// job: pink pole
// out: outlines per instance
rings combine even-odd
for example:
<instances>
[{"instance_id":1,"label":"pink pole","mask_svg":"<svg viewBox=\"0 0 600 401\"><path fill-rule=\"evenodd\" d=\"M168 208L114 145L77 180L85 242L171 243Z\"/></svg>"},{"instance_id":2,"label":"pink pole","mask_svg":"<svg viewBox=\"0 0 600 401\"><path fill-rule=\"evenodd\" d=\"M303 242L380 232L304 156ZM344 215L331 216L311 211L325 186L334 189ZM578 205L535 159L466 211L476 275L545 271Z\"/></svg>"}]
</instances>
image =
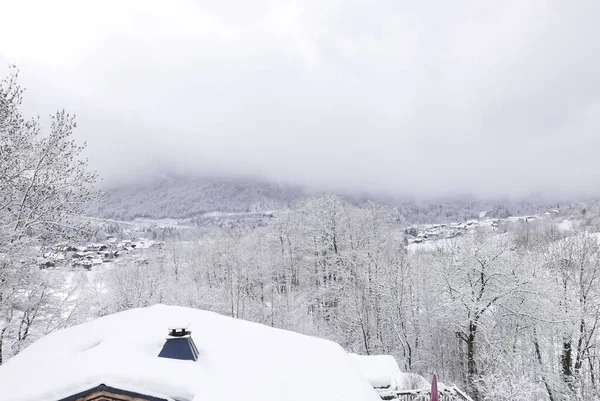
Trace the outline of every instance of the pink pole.
<instances>
[{"instance_id":1,"label":"pink pole","mask_svg":"<svg viewBox=\"0 0 600 401\"><path fill-rule=\"evenodd\" d=\"M435 374L434 374L432 382L431 391L430 401L439 401L438 394L437 382L437 378Z\"/></svg>"}]
</instances>

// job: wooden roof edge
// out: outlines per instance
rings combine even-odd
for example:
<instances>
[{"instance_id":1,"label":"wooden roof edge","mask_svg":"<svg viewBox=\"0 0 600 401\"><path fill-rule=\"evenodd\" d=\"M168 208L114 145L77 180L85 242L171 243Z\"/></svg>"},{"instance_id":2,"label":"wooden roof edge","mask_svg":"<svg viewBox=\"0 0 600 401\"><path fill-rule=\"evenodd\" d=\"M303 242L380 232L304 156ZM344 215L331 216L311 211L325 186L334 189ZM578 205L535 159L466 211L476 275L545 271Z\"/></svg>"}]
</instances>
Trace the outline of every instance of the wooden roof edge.
<instances>
[{"instance_id":1,"label":"wooden roof edge","mask_svg":"<svg viewBox=\"0 0 600 401\"><path fill-rule=\"evenodd\" d=\"M117 399L125 401L186 401L188 400L176 400L169 397L159 397L145 394L133 391L126 390L102 384L96 386L55 401L82 401L93 400L96 395L111 395L119 397ZM97 394L102 393L104 394Z\"/></svg>"}]
</instances>

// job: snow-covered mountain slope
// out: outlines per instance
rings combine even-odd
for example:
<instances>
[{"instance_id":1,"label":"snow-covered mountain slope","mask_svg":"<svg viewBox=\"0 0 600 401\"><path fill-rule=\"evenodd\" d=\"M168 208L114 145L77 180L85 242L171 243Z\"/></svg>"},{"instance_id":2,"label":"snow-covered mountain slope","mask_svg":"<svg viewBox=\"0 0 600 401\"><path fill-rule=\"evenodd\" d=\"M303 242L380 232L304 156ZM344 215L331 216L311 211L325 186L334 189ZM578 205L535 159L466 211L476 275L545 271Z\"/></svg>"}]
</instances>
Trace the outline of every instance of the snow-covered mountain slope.
<instances>
[{"instance_id":1,"label":"snow-covered mountain slope","mask_svg":"<svg viewBox=\"0 0 600 401\"><path fill-rule=\"evenodd\" d=\"M195 226L204 226L214 224L216 220L252 220L250 225L259 225L257 221L265 218L262 213L277 210L292 208L303 198L320 192L309 193L298 187L277 184L259 179L211 177L173 176L141 181L135 184L124 184L106 190L105 202L87 205L86 214L91 217L128 221L149 219L153 220L166 219L176 219L181 224L191 224ZM486 201L462 199L415 202L402 197L383 194L359 194L348 192L338 194L347 200L359 205L372 201L386 205L395 211L398 220L412 224L462 222L470 219L491 218L504 218L545 212L559 205L538 200L522 201L490 200Z\"/></svg>"},{"instance_id":2,"label":"snow-covered mountain slope","mask_svg":"<svg viewBox=\"0 0 600 401\"><path fill-rule=\"evenodd\" d=\"M105 190L105 202L89 205L85 214L96 217L130 221L139 218L162 219L166 218L185 219L199 217L212 212L232 212L243 213L260 212L286 208L305 194L302 190L295 187L278 185L259 180L191 177L172 177L135 185L125 185Z\"/></svg>"}]
</instances>

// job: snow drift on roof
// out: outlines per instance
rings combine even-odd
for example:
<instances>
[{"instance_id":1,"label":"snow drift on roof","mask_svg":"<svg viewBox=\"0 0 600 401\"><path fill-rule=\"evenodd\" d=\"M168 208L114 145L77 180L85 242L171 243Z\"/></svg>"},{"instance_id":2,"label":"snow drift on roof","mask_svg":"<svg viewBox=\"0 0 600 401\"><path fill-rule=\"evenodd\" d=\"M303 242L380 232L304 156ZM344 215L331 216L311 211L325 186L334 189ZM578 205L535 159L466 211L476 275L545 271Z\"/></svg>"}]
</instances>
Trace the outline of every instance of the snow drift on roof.
<instances>
[{"instance_id":1,"label":"snow drift on roof","mask_svg":"<svg viewBox=\"0 0 600 401\"><path fill-rule=\"evenodd\" d=\"M148 308L130 310L105 317L48 335L32 345L0 367L1 401L54 401L102 384L147 395L182 401L238 401L242 399L249 401L306 401L378 401L379 397L340 346L332 342L189 308L158 305ZM166 340L167 328L175 321L187 321L199 353L198 361L178 360L157 357Z\"/></svg>"},{"instance_id":2,"label":"snow drift on roof","mask_svg":"<svg viewBox=\"0 0 600 401\"><path fill-rule=\"evenodd\" d=\"M393 356L387 355L374 355L366 356L354 354L349 354L351 359L373 387L378 389L403 390L429 388L430 384L421 376L414 374L402 372Z\"/></svg>"}]
</instances>

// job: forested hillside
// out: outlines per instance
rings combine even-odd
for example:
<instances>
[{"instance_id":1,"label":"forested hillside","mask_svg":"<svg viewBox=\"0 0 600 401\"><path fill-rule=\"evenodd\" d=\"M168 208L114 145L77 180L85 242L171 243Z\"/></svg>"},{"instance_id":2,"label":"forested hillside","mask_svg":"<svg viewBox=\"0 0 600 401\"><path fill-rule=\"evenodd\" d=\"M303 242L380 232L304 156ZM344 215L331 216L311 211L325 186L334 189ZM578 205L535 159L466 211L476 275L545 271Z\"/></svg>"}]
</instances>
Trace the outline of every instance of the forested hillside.
<instances>
[{"instance_id":1,"label":"forested hillside","mask_svg":"<svg viewBox=\"0 0 600 401\"><path fill-rule=\"evenodd\" d=\"M179 177L174 176L166 179L160 179L150 183L125 185L105 190L105 202L88 205L87 214L96 217L121 220L132 220L136 218L150 218L155 219L172 218L185 219L199 216L206 213L218 211L225 212L253 212L287 208L303 195L302 189L296 187L271 184L263 181L231 178Z\"/></svg>"},{"instance_id":2,"label":"forested hillside","mask_svg":"<svg viewBox=\"0 0 600 401\"><path fill-rule=\"evenodd\" d=\"M265 180L257 179L251 180L239 178L179 176L173 176L143 183L122 185L105 190L105 202L90 204L86 209L87 215L95 217L129 221L137 218L158 219L186 219L202 225L202 215L213 212L236 213L264 212L294 208L300 200L319 191L308 192L297 186L275 184ZM416 224L457 222L480 218L484 213L486 218L503 218L541 213L551 209L571 207L552 202L533 199L525 199L520 201L460 199L454 200L420 201L410 201L400 196L390 196L378 194L355 194L348 192L337 194L353 204L364 205L373 201L393 208L396 219L403 223Z\"/></svg>"}]
</instances>

